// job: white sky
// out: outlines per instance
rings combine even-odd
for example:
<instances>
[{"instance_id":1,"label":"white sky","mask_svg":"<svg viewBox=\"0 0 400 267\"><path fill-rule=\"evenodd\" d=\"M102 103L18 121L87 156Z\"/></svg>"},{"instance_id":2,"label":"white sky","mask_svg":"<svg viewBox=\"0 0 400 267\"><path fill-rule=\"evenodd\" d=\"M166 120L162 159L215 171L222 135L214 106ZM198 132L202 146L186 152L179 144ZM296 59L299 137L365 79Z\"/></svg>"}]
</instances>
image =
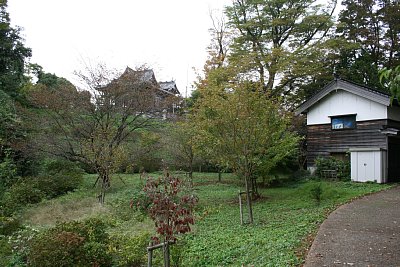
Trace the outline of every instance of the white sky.
<instances>
[{"instance_id":1,"label":"white sky","mask_svg":"<svg viewBox=\"0 0 400 267\"><path fill-rule=\"evenodd\" d=\"M195 68L200 72L206 60L206 48L209 44L211 38L208 30L211 26L211 20L209 16L209 9L222 10L224 5L229 5L232 0L88 0L8 0L8 9L12 24L23 28L22 35L26 41L26 46L32 48L33 55L30 61L41 65L46 72L54 73L75 83L73 71L83 69L83 62L103 62L109 67L123 71L127 65L133 68L145 64L153 68L157 81L163 81L175 79L180 93L184 96L188 84L188 92L196 76Z\"/></svg>"}]
</instances>

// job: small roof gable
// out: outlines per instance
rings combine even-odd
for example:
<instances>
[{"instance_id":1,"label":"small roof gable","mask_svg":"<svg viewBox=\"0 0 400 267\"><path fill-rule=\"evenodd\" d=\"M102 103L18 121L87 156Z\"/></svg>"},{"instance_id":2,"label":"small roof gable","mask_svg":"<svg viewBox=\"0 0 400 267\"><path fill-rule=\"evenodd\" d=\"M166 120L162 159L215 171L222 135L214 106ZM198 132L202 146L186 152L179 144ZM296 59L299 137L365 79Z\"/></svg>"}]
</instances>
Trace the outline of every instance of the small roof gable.
<instances>
[{"instance_id":1,"label":"small roof gable","mask_svg":"<svg viewBox=\"0 0 400 267\"><path fill-rule=\"evenodd\" d=\"M179 90L177 88L175 81L169 81L165 82L161 82L159 83L161 88L161 90L163 90L170 93L175 94L180 94Z\"/></svg>"},{"instance_id":2,"label":"small roof gable","mask_svg":"<svg viewBox=\"0 0 400 267\"><path fill-rule=\"evenodd\" d=\"M320 91L309 99L300 105L295 112L296 116L302 113L307 113L310 107L311 107L323 98L333 91L339 90L343 90L365 98L383 105L388 106L390 105L390 95L387 94L352 82L338 78L337 78L331 82L327 85Z\"/></svg>"}]
</instances>

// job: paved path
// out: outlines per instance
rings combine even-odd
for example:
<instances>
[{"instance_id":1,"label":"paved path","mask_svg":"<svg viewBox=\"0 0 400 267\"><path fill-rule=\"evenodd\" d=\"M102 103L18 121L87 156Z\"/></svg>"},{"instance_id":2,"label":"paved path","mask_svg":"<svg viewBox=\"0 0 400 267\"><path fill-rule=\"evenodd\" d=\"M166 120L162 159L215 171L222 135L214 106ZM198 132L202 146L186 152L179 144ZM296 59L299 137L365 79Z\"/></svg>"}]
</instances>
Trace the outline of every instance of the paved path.
<instances>
[{"instance_id":1,"label":"paved path","mask_svg":"<svg viewBox=\"0 0 400 267\"><path fill-rule=\"evenodd\" d=\"M370 195L340 207L335 211L323 222L308 254L304 267L340 266L391 267L391 266L400 267L400 185L395 188Z\"/></svg>"}]
</instances>

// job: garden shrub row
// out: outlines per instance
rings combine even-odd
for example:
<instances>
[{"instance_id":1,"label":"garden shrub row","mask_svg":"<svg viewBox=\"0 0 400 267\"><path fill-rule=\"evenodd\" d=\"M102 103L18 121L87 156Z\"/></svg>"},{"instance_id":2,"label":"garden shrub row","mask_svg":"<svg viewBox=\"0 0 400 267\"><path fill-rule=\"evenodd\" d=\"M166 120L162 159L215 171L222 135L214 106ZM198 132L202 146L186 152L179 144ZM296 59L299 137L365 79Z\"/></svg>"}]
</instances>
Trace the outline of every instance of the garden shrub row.
<instances>
[{"instance_id":1,"label":"garden shrub row","mask_svg":"<svg viewBox=\"0 0 400 267\"><path fill-rule=\"evenodd\" d=\"M0 203L0 209L2 212L3 216L9 216L13 214L22 207L31 204L37 203L44 199L50 199L74 190L79 187L83 179L83 171L72 162L64 161L50 161L45 164L41 173L39 176L33 177L26 177L20 178L5 190L2 195Z\"/></svg>"},{"instance_id":2,"label":"garden shrub row","mask_svg":"<svg viewBox=\"0 0 400 267\"><path fill-rule=\"evenodd\" d=\"M320 178L324 178L323 171L331 170L335 170L337 174L337 178L343 181L349 181L350 179L350 161L345 161L331 157L318 157L315 162L316 164L317 170L316 168L316 173Z\"/></svg>"},{"instance_id":3,"label":"garden shrub row","mask_svg":"<svg viewBox=\"0 0 400 267\"><path fill-rule=\"evenodd\" d=\"M41 267L51 267L56 266L60 267L75 266L95 266L99 267L106 266L143 266L147 259L146 248L150 239L150 233L141 231L140 233L129 235L119 233L109 234L107 232L109 225L99 218L92 218L84 221L76 221L60 223L54 227L43 231L39 231L27 228L15 233L9 238L0 235L0 266L18 266Z\"/></svg>"}]
</instances>

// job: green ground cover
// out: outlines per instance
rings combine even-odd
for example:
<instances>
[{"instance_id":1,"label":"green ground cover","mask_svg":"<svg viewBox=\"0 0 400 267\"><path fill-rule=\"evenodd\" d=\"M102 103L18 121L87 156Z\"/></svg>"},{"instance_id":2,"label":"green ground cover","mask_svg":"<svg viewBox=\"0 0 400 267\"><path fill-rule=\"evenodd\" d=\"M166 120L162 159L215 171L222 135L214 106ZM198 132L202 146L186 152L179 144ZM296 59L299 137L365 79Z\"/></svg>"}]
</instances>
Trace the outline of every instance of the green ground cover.
<instances>
[{"instance_id":1,"label":"green ground cover","mask_svg":"<svg viewBox=\"0 0 400 267\"><path fill-rule=\"evenodd\" d=\"M214 173L194 173L195 192L199 197L199 203L196 209L197 220L192 232L180 238L173 251L173 262L180 262L180 266L295 266L303 263L304 253L319 225L336 206L359 196L387 188L389 186L370 183L332 182L305 180L276 187L260 189L261 198L254 203L255 225L240 225L238 201L237 195L240 188L240 182L233 174L224 174L222 183L217 183L218 175ZM129 207L131 199L136 201L142 197L141 189L144 183L137 175L122 175L113 178L113 186L106 196L106 205L100 206L95 198L97 190L92 188L96 176L87 175L83 186L75 192L28 207L22 211L23 224L39 229L50 227L61 221L81 220L94 217L102 219L109 225L108 230L111 237L122 236L140 236L153 234L153 224L144 214ZM317 203L310 193L319 184L321 188L321 203ZM143 246L143 256L145 259L146 252Z\"/></svg>"}]
</instances>

